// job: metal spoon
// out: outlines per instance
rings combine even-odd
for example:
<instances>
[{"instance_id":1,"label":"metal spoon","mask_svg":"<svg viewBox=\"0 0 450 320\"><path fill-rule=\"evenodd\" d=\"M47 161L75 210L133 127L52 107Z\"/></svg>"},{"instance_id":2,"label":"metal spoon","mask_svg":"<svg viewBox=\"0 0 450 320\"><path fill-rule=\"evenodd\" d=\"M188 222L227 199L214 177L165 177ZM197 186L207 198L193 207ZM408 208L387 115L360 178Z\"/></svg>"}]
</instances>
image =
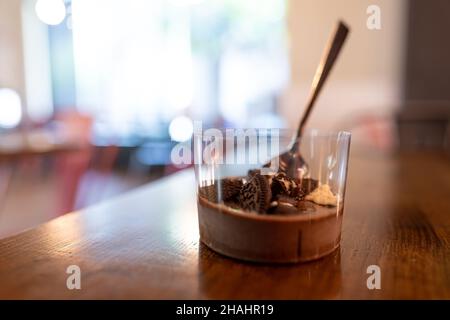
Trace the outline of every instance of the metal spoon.
<instances>
[{"instance_id":1,"label":"metal spoon","mask_svg":"<svg viewBox=\"0 0 450 320\"><path fill-rule=\"evenodd\" d=\"M302 135L306 123L316 100L322 88L324 83L328 76L346 39L349 29L342 21L339 21L332 36L329 41L315 74L312 84L308 102L298 127L296 135L292 144L289 150L272 159L264 167L278 168L278 172L283 172L287 175L293 178L302 178L308 173L308 167L299 150L299 139Z\"/></svg>"}]
</instances>

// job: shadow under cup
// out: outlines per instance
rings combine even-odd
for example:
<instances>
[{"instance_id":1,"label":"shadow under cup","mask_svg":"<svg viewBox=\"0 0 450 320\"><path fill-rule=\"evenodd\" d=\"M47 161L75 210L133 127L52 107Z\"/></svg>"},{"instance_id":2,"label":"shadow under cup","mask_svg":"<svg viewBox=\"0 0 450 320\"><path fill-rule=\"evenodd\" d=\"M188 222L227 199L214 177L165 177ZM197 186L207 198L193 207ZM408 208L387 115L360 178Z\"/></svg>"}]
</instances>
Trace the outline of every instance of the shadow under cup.
<instances>
[{"instance_id":1,"label":"shadow under cup","mask_svg":"<svg viewBox=\"0 0 450 320\"><path fill-rule=\"evenodd\" d=\"M243 131L230 129L226 131L211 129L195 136L194 147L196 158L196 175L200 240L212 250L230 257L257 262L283 263L308 261L320 258L334 251L340 243L349 150L351 134L347 132L323 132L316 130L306 132L298 142L299 151L307 165L307 169L294 178L291 184L303 195L294 197L276 195L273 182L277 171L276 163L272 163L271 172L261 172L255 179L254 169L260 169L272 158L289 149L292 143L293 132L277 130ZM265 197L270 199L270 210L254 210L243 205L249 196L252 199L254 191L255 203ZM278 211L284 198L288 199L289 211ZM255 181L271 181L264 185L267 189L259 188Z\"/></svg>"}]
</instances>

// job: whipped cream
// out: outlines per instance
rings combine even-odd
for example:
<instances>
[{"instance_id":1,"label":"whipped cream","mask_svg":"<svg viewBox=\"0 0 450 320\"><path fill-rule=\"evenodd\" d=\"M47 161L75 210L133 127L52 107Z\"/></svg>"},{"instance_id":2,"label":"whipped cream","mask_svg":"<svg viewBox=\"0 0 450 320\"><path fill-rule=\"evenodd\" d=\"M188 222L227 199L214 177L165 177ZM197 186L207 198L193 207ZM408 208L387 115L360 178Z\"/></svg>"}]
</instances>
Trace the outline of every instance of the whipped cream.
<instances>
[{"instance_id":1,"label":"whipped cream","mask_svg":"<svg viewBox=\"0 0 450 320\"><path fill-rule=\"evenodd\" d=\"M305 197L305 200L308 200L320 205L326 205L337 206L337 196L334 195L331 190L329 185L327 184L322 184Z\"/></svg>"}]
</instances>

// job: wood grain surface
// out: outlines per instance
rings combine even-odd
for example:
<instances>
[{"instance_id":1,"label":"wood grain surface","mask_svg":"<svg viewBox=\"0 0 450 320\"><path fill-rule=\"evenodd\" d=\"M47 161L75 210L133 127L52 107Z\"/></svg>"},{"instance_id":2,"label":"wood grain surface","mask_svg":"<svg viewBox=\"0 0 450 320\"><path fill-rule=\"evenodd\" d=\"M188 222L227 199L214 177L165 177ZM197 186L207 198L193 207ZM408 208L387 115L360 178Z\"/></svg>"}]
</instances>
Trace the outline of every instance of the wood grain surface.
<instances>
[{"instance_id":1,"label":"wood grain surface","mask_svg":"<svg viewBox=\"0 0 450 320\"><path fill-rule=\"evenodd\" d=\"M229 299L381 299L450 298L450 160L443 155L431 154L403 154L399 155L351 156L341 247L328 257L311 263L281 266L246 263L220 256L199 243L193 171L188 170L143 187L97 206L69 214L33 229L0 241L0 299L24 298L101 299L164 299ZM81 268L81 290L68 290L66 286L66 267L74 264ZM368 265L378 265L381 269L381 290L368 290L366 285Z\"/></svg>"}]
</instances>

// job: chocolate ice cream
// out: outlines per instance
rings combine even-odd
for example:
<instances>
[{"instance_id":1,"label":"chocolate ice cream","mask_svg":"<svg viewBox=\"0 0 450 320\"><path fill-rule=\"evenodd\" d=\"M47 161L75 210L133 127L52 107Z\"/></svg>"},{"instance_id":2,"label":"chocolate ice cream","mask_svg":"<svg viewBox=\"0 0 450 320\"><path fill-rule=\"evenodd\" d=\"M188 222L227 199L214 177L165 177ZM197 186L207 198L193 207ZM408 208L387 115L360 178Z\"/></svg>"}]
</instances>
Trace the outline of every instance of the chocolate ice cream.
<instances>
[{"instance_id":1,"label":"chocolate ice cream","mask_svg":"<svg viewBox=\"0 0 450 320\"><path fill-rule=\"evenodd\" d=\"M203 243L217 251L229 256L255 261L268 262L293 262L311 260L325 255L336 249L339 243L343 205L331 191L327 184L319 185L318 181L313 179L293 179L282 173L267 175L262 175L259 170L251 170L246 177L238 177L226 178L216 181L212 185L199 187L199 218L201 239Z\"/></svg>"}]
</instances>

